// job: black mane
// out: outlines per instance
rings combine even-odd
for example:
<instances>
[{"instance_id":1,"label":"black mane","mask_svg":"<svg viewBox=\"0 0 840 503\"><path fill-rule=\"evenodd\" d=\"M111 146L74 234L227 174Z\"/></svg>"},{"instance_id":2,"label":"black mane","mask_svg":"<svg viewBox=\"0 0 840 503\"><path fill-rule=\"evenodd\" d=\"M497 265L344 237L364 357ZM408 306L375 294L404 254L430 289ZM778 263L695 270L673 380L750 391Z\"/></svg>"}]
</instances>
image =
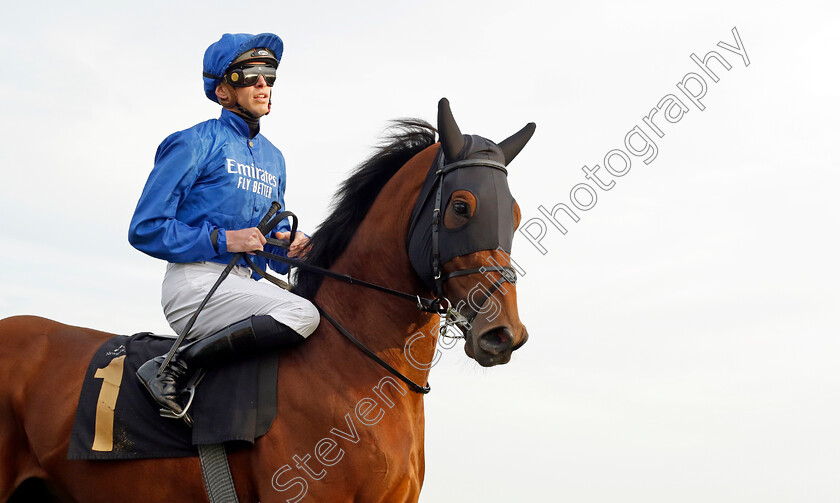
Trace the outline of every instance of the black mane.
<instances>
[{"instance_id":1,"label":"black mane","mask_svg":"<svg viewBox=\"0 0 840 503\"><path fill-rule=\"evenodd\" d=\"M305 259L305 263L328 269L345 250L381 189L404 164L421 151L435 143L436 129L425 121L418 119L402 119L394 121L386 136L380 143L375 154L356 168L350 176L340 187L333 200L332 212L311 236L311 249ZM303 298L313 299L322 281L322 275L298 269L296 283L292 291Z\"/></svg>"}]
</instances>

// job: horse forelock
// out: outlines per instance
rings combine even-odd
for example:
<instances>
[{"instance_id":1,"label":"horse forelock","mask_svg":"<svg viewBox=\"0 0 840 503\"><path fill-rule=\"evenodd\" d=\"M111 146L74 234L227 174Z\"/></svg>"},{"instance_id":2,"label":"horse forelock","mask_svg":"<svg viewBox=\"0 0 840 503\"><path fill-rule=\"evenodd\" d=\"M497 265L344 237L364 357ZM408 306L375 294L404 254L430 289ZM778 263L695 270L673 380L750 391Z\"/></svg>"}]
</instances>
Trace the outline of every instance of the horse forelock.
<instances>
[{"instance_id":1,"label":"horse forelock","mask_svg":"<svg viewBox=\"0 0 840 503\"><path fill-rule=\"evenodd\" d=\"M346 249L385 184L412 158L435 142L436 129L430 124L420 119L403 119L394 121L372 156L358 166L341 185L333 199L331 213L311 236L311 248L305 259L305 263L328 269ZM315 296L323 278L320 274L299 270L293 290L298 295L311 299Z\"/></svg>"},{"instance_id":2,"label":"horse forelock","mask_svg":"<svg viewBox=\"0 0 840 503\"><path fill-rule=\"evenodd\" d=\"M450 162L469 159L472 160L489 160L505 164L505 157L503 151L497 144L490 140L481 136L475 135L463 135L464 141L464 145L455 159L446 159Z\"/></svg>"}]
</instances>

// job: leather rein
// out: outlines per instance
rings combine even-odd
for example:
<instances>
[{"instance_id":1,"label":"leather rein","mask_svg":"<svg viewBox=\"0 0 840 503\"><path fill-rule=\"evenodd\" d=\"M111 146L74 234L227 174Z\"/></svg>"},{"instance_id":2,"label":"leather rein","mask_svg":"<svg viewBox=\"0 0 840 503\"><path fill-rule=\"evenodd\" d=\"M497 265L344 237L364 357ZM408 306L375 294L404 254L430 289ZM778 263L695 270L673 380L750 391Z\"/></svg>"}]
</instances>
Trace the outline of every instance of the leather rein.
<instances>
[{"instance_id":1,"label":"leather rein","mask_svg":"<svg viewBox=\"0 0 840 503\"><path fill-rule=\"evenodd\" d=\"M421 196L425 199L435 192L435 205L433 213L432 260L434 275L434 299L424 298L419 295L403 292L355 278L349 275L338 273L294 259L259 250L253 253L268 259L283 263L350 284L362 286L413 302L420 311L436 314L445 320L440 329L441 335L453 338L464 338L465 336L452 336L444 335L449 327L454 325L465 332L471 328L471 324L493 293L505 283L516 284L516 269L511 266L498 266L463 269L444 274L441 269L439 247L439 228L441 223L443 178L449 173L462 167L473 166L481 166L500 170L507 174L504 164L489 160L463 160L444 165L441 155L434 185L427 194ZM485 298L477 309L470 306L472 313L467 318L458 311L443 294L444 284L452 278L475 274L485 274L489 272L499 272L500 276L487 291ZM429 384L422 386L408 378L369 349L316 303L316 308L340 333L370 358L406 384L416 393L425 394L431 390ZM297 217L291 212L285 211L277 214L261 228L272 229L284 219L289 217L292 222L290 236L293 241L297 228ZM288 288L286 283L270 274L251 260L247 254L241 255L250 268L265 279L282 288ZM288 249L291 243L268 237L266 243Z\"/></svg>"}]
</instances>

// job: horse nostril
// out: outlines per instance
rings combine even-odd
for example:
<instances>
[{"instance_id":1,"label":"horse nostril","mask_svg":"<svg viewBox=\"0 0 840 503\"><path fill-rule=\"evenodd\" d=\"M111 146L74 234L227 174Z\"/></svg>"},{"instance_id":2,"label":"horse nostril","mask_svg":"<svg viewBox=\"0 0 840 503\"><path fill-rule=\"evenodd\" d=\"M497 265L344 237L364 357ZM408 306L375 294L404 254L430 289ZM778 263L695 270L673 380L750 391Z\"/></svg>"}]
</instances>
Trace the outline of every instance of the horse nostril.
<instances>
[{"instance_id":1,"label":"horse nostril","mask_svg":"<svg viewBox=\"0 0 840 503\"><path fill-rule=\"evenodd\" d=\"M513 335L509 328L505 327L500 327L484 334L479 337L478 344L480 348L494 355L498 355L510 349L512 345Z\"/></svg>"}]
</instances>

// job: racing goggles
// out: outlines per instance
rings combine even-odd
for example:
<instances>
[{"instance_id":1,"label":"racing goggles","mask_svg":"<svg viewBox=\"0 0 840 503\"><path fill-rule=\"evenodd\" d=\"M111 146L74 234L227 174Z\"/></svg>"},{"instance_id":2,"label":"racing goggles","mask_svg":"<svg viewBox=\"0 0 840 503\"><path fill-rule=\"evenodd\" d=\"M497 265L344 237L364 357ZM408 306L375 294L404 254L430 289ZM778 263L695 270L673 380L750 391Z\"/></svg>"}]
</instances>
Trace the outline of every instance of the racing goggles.
<instances>
[{"instance_id":1,"label":"racing goggles","mask_svg":"<svg viewBox=\"0 0 840 503\"><path fill-rule=\"evenodd\" d=\"M265 78L266 85L270 87L274 85L276 78L276 68L268 65L247 65L242 67L229 69L225 74L225 81L235 87L249 87L255 85L261 76Z\"/></svg>"}]
</instances>

